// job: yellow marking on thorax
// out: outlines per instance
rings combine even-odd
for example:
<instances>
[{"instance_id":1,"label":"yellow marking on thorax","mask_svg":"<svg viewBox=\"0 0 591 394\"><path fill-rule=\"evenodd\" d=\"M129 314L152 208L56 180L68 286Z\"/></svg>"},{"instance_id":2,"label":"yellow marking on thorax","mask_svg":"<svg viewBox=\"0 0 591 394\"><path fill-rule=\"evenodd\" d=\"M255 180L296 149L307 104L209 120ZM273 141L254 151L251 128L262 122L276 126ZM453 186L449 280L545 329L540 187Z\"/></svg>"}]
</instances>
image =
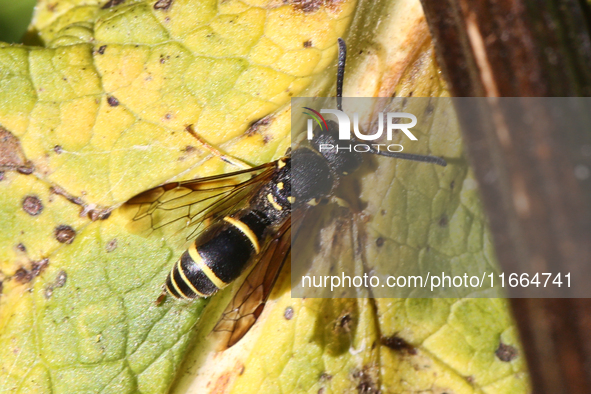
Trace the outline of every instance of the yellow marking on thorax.
<instances>
[{"instance_id":1,"label":"yellow marking on thorax","mask_svg":"<svg viewBox=\"0 0 591 394\"><path fill-rule=\"evenodd\" d=\"M283 190L284 188L284 183L282 182L280 182L277 184L278 190Z\"/></svg>"},{"instance_id":2,"label":"yellow marking on thorax","mask_svg":"<svg viewBox=\"0 0 591 394\"><path fill-rule=\"evenodd\" d=\"M215 286L219 289L221 289L227 286L227 284L217 277L217 276L205 262L199 253L196 247L195 242L193 242L188 250L190 256L195 263L205 274Z\"/></svg>"},{"instance_id":3,"label":"yellow marking on thorax","mask_svg":"<svg viewBox=\"0 0 591 394\"><path fill-rule=\"evenodd\" d=\"M287 164L281 159L279 159L277 163L277 168L281 169L282 168Z\"/></svg>"},{"instance_id":4,"label":"yellow marking on thorax","mask_svg":"<svg viewBox=\"0 0 591 394\"><path fill-rule=\"evenodd\" d=\"M291 196L290 196L287 198L290 203L291 204L295 203L296 199L295 197Z\"/></svg>"},{"instance_id":5,"label":"yellow marking on thorax","mask_svg":"<svg viewBox=\"0 0 591 394\"><path fill-rule=\"evenodd\" d=\"M270 193L266 195L268 200L275 209L279 211L283 210L283 207L276 202L272 194Z\"/></svg>"},{"instance_id":6,"label":"yellow marking on thorax","mask_svg":"<svg viewBox=\"0 0 591 394\"><path fill-rule=\"evenodd\" d=\"M188 287L198 296L203 297L207 297L207 295L203 294L203 293L196 289L186 276L182 268L181 264L181 260L180 257L177 263L177 269L179 272L181 277Z\"/></svg>"},{"instance_id":7,"label":"yellow marking on thorax","mask_svg":"<svg viewBox=\"0 0 591 394\"><path fill-rule=\"evenodd\" d=\"M223 220L231 224L237 228L245 235L246 235L251 242L257 254L260 252L260 246L257 238L253 231L249 228L246 224L239 220L228 216L226 216Z\"/></svg>"}]
</instances>

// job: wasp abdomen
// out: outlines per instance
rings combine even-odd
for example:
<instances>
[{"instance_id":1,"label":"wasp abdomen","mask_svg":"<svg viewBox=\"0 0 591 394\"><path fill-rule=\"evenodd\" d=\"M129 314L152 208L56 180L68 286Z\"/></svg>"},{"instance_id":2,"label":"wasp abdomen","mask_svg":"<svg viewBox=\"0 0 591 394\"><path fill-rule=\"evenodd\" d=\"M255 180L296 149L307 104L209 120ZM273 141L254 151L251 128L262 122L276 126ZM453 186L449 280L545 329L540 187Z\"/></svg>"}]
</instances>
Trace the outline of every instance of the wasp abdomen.
<instances>
[{"instance_id":1,"label":"wasp abdomen","mask_svg":"<svg viewBox=\"0 0 591 394\"><path fill-rule=\"evenodd\" d=\"M192 258L188 250L183 253L181 257L173 267L166 280L166 289L168 293L177 298L181 298L190 299L198 297L206 297L215 293L219 289L209 278L206 274Z\"/></svg>"},{"instance_id":2,"label":"wasp abdomen","mask_svg":"<svg viewBox=\"0 0 591 394\"><path fill-rule=\"evenodd\" d=\"M260 250L260 246L266 229L269 224L265 215L256 211L249 211L235 217L225 217L223 221L213 225L199 237L194 242L174 266L168 276L166 283L167 292L177 298L185 298L208 297L226 286L240 276L251 260Z\"/></svg>"}]
</instances>

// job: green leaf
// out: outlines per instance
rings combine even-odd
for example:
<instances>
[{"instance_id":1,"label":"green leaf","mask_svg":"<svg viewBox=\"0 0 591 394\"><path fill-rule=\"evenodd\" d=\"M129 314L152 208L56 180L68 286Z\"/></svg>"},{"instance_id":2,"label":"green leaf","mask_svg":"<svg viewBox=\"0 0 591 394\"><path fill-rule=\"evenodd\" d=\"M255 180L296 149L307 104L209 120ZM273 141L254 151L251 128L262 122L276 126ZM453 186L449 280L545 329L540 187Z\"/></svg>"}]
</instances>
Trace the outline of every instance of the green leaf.
<instances>
[{"instance_id":1,"label":"green leaf","mask_svg":"<svg viewBox=\"0 0 591 394\"><path fill-rule=\"evenodd\" d=\"M231 154L257 164L282 155L290 143L285 137L289 131L289 97L301 93L336 57L336 40L350 21L353 2L307 14L290 5L267 8L258 4L175 0L169 9L155 8L155 1L129 1L103 10L103 4L73 1L39 3L29 38L36 34L45 47L0 46L0 124L3 128L2 151L7 154L0 184L0 213L3 224L0 267L4 286L0 309L0 358L1 362L0 391L109 392L165 392L176 373L206 300L183 304L170 300L161 306L154 305L169 267L181 251L166 239L137 237L126 232L126 221L116 210L106 220L93 222L89 219L121 204L136 193L179 176L187 178L233 170L183 130L190 123L204 139ZM248 130L253 122L276 111L272 125ZM298 25L299 34L280 37L291 16ZM66 226L76 235L70 243L61 243L56 235ZM25 201L33 202L39 212L33 215ZM317 44L304 49L307 39Z\"/></svg>"},{"instance_id":2,"label":"green leaf","mask_svg":"<svg viewBox=\"0 0 591 394\"><path fill-rule=\"evenodd\" d=\"M165 1L102 1L64 0L39 2L27 40L42 43L41 47L0 45L0 153L3 175L0 185L0 279L4 285L0 305L0 392L155 392L222 389L235 392L342 392L346 390L416 391L441 388L462 392L527 392L524 360L505 303L498 300L290 299L287 269L260 321L241 343L220 355L212 353L208 334L231 295L231 289L211 299L187 303L169 299L161 306L155 304L169 268L182 252L173 239L135 236L126 230L127 220L115 208L139 192L162 183L235 170L183 130L191 123L204 140L229 154L256 165L282 156L289 145L290 97L300 95L328 95L333 80L337 37L346 35L351 54L345 95L352 96L396 95L445 96L418 3L334 1L320 2L174 0L168 8ZM464 159L458 134L431 133L421 148L459 161L440 179L433 169L425 170L419 183L408 166L400 165L395 178L403 193L424 193L430 197L408 210L409 220L435 199L428 221L450 208L450 233L428 241L444 254L491 257L488 233ZM501 343L517 348L519 356L514 362L499 361L494 354ZM406 250L410 262L418 258L410 248L421 242L419 228L396 247ZM395 336L403 337L418 353L393 350L382 343ZM390 228L375 227L375 231L399 234L401 222Z\"/></svg>"}]
</instances>

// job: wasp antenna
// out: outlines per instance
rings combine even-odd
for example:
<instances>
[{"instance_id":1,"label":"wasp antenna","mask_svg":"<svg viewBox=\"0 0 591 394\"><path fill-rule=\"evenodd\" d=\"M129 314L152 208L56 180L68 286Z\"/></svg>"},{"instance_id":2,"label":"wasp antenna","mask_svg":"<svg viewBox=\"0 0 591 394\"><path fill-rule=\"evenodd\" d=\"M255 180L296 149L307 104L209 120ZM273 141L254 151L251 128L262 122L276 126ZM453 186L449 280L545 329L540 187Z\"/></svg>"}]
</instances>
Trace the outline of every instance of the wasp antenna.
<instances>
[{"instance_id":1,"label":"wasp antenna","mask_svg":"<svg viewBox=\"0 0 591 394\"><path fill-rule=\"evenodd\" d=\"M430 163L439 165L444 167L447 166L447 162L443 158L434 156L413 154L397 152L389 152L377 151L372 149L368 152L375 154L393 158L397 158L407 160Z\"/></svg>"},{"instance_id":2,"label":"wasp antenna","mask_svg":"<svg viewBox=\"0 0 591 394\"><path fill-rule=\"evenodd\" d=\"M342 96L343 84L345 68L346 58L346 54L347 50L345 41L341 38L338 38L338 42L339 52L338 58L337 81L337 108L342 111Z\"/></svg>"}]
</instances>

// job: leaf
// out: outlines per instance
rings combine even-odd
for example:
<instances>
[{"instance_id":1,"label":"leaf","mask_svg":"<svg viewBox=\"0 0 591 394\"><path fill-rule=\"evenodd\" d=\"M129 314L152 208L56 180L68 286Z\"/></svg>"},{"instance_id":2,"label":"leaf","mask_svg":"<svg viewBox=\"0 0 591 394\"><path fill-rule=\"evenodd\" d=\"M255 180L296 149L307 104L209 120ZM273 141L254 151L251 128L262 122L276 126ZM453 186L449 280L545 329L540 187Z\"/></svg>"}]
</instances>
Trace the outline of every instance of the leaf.
<instances>
[{"instance_id":1,"label":"leaf","mask_svg":"<svg viewBox=\"0 0 591 394\"><path fill-rule=\"evenodd\" d=\"M0 125L18 140L24 163L31 162L35 173L26 176L7 167L0 185L2 272L4 288L0 304L0 391L31 392L165 392L173 383L172 392L346 392L450 391L459 392L526 392L528 377L506 304L500 300L290 299L287 269L260 321L241 343L221 354L211 353L207 335L231 295L231 288L211 300L188 303L168 300L161 306L154 305L167 272L180 253L168 239L138 237L127 232L126 222L115 209L107 219L91 222L86 214L93 210L95 218L139 192L172 179L183 179L235 170L211 154L182 129L191 123L206 141L234 156L257 165L282 155L289 145L290 96L327 94L335 72L329 68L336 55L335 41L351 24L350 53L364 52L350 59L345 96L399 95L438 96L446 94L438 75L418 2L369 2L334 2L216 1L174 0L167 9L161 1L39 2L29 38L34 36L44 47L0 46ZM460 136L441 133L424 138L431 152L459 160L455 168L440 179L426 169L421 182L411 182L415 174L402 164L395 175L404 193L425 192L442 196L440 207L474 215L470 238L459 225L449 237L462 235L469 252L488 254L487 232L462 154ZM58 242L57 227L69 225L76 235L71 244ZM518 351L515 361L501 361L495 354L502 344ZM408 216L418 213L428 201L408 209ZM40 201L44 209L33 217L29 212Z\"/></svg>"},{"instance_id":2,"label":"leaf","mask_svg":"<svg viewBox=\"0 0 591 394\"><path fill-rule=\"evenodd\" d=\"M16 172L23 164L9 163L3 167L0 200L3 230L0 236L3 292L0 308L0 391L73 392L165 392L176 373L206 300L180 304L171 300L159 307L154 304L168 269L181 252L159 237L142 238L127 233L125 220L116 212L106 213L139 192L177 177L188 178L233 170L183 130L191 123L203 139L223 150L252 163L263 163L283 154L288 147L289 97L300 94L335 60L337 38L348 25L354 2L350 1L304 13L293 4L274 4L175 0L168 8L155 7L155 1L92 3L73 1L39 3L29 37L41 42L43 47L0 45L0 122L10 143L2 149L31 167ZM272 113L272 121L254 122ZM298 34L284 34L293 28Z\"/></svg>"}]
</instances>

